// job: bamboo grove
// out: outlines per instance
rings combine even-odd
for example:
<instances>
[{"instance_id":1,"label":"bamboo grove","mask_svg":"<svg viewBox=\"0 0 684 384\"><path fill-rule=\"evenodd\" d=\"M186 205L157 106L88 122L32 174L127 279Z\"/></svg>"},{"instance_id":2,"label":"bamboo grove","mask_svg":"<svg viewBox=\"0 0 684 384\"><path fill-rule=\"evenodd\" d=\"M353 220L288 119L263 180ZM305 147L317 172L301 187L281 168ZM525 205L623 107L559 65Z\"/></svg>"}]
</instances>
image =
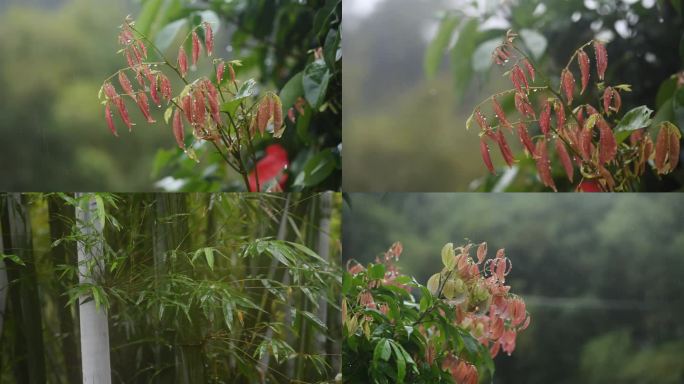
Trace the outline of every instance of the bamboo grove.
<instances>
[{"instance_id":1,"label":"bamboo grove","mask_svg":"<svg viewBox=\"0 0 684 384\"><path fill-rule=\"evenodd\" d=\"M81 383L84 375L103 375L105 382L138 383L306 383L333 382L340 371L340 297L339 243L341 195L332 193L275 195L220 194L1 194L2 229L0 267L0 382L43 383Z\"/></svg>"}]
</instances>

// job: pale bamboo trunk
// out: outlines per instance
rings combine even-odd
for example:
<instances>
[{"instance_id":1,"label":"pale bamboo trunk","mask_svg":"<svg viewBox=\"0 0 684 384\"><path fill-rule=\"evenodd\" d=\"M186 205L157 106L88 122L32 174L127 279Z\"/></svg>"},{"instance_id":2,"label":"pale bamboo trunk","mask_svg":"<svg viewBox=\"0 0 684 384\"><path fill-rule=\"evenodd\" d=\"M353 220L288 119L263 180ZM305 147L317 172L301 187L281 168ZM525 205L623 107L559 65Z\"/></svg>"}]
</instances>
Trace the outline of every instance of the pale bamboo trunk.
<instances>
[{"instance_id":1,"label":"pale bamboo trunk","mask_svg":"<svg viewBox=\"0 0 684 384\"><path fill-rule=\"evenodd\" d=\"M107 313L103 307L97 308L94 300L80 297L80 325L83 384L111 384L111 377L109 335ZM79 280L80 284L97 282L104 271L103 252L103 229L97 216L97 204L95 199L91 197L81 203L76 209L76 220L80 234L91 240L86 242L79 241L78 246Z\"/></svg>"}]
</instances>

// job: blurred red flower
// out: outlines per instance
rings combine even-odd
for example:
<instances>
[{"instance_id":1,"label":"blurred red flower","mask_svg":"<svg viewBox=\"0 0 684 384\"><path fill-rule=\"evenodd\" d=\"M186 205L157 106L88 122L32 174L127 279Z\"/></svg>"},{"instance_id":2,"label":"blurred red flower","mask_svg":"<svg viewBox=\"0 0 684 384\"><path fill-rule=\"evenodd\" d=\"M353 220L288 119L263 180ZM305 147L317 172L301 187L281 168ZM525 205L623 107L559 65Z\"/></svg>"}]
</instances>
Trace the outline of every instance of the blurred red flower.
<instances>
[{"instance_id":1,"label":"blurred red flower","mask_svg":"<svg viewBox=\"0 0 684 384\"><path fill-rule=\"evenodd\" d=\"M257 175L258 173L259 187L263 190L265 186L270 184L272 180L277 178L277 184L273 189L282 190L289 176L285 172L289 164L287 153L285 149L280 144L273 144L266 147L266 155L257 162L256 167L256 173L254 170L248 175L249 181L250 191L253 192L257 191Z\"/></svg>"}]
</instances>

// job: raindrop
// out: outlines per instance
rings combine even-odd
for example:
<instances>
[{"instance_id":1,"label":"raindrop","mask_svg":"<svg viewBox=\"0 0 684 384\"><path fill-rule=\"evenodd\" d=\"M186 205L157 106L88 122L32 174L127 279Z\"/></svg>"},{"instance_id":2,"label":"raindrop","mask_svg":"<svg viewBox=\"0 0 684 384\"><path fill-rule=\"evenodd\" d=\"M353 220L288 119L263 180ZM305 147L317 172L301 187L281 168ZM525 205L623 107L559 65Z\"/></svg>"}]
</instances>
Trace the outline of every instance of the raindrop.
<instances>
[{"instance_id":1,"label":"raindrop","mask_svg":"<svg viewBox=\"0 0 684 384\"><path fill-rule=\"evenodd\" d=\"M509 59L505 59L504 62L504 63L508 63L509 61Z\"/></svg>"}]
</instances>

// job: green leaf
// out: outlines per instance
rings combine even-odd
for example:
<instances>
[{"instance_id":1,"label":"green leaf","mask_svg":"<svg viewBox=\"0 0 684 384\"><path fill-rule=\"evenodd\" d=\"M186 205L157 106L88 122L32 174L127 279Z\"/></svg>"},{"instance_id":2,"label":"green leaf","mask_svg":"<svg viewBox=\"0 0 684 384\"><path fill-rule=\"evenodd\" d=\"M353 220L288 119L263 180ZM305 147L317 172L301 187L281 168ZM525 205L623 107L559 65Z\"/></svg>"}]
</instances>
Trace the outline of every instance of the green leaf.
<instances>
[{"instance_id":1,"label":"green leaf","mask_svg":"<svg viewBox=\"0 0 684 384\"><path fill-rule=\"evenodd\" d=\"M304 93L306 99L313 109L318 109L322 103L325 97L331 75L324 61L322 60L317 60L307 65L304 71L302 82Z\"/></svg>"},{"instance_id":2,"label":"green leaf","mask_svg":"<svg viewBox=\"0 0 684 384\"><path fill-rule=\"evenodd\" d=\"M97 220L98 218L100 228L104 228L106 216L105 213L105 206L104 202L102 198L99 194L95 194L94 198L95 198L97 209Z\"/></svg>"},{"instance_id":3,"label":"green leaf","mask_svg":"<svg viewBox=\"0 0 684 384\"><path fill-rule=\"evenodd\" d=\"M163 2L162 0L147 0L142 7L138 17L136 21L136 29L142 33L148 35L152 29L152 25L158 15Z\"/></svg>"},{"instance_id":4,"label":"green leaf","mask_svg":"<svg viewBox=\"0 0 684 384\"><path fill-rule=\"evenodd\" d=\"M674 115L674 119L677 125L684 126L684 88L679 88L674 94L672 100L672 106Z\"/></svg>"},{"instance_id":5,"label":"green leaf","mask_svg":"<svg viewBox=\"0 0 684 384\"><path fill-rule=\"evenodd\" d=\"M336 60L337 62L337 55L339 51L338 47L340 43L341 38L339 30L329 29L324 45L324 59L329 69L334 71Z\"/></svg>"},{"instance_id":6,"label":"green leaf","mask_svg":"<svg viewBox=\"0 0 684 384\"><path fill-rule=\"evenodd\" d=\"M293 185L307 187L314 186L325 180L333 171L336 167L336 161L335 157L330 149L325 149L314 156L307 161L302 170L297 176Z\"/></svg>"},{"instance_id":7,"label":"green leaf","mask_svg":"<svg viewBox=\"0 0 684 384\"><path fill-rule=\"evenodd\" d=\"M441 258L445 267L449 270L453 270L456 265L455 251L454 250L453 243L448 243L443 246L441 253Z\"/></svg>"},{"instance_id":8,"label":"green leaf","mask_svg":"<svg viewBox=\"0 0 684 384\"><path fill-rule=\"evenodd\" d=\"M13 262L19 265L24 266L26 265L22 259L18 256L13 254L0 254L0 261L4 260L5 259L11 260Z\"/></svg>"},{"instance_id":9,"label":"green leaf","mask_svg":"<svg viewBox=\"0 0 684 384\"><path fill-rule=\"evenodd\" d=\"M166 123L168 124L173 112L173 106L169 106L165 111L163 116Z\"/></svg>"},{"instance_id":10,"label":"green leaf","mask_svg":"<svg viewBox=\"0 0 684 384\"><path fill-rule=\"evenodd\" d=\"M501 38L495 38L486 41L478 45L472 56L472 68L477 72L482 72L487 70L491 67L492 63L492 53L502 42Z\"/></svg>"},{"instance_id":11,"label":"green leaf","mask_svg":"<svg viewBox=\"0 0 684 384\"><path fill-rule=\"evenodd\" d=\"M622 142L629 137L632 131L649 126L651 122L651 114L654 112L646 106L639 106L627 112L614 129L615 134L618 144Z\"/></svg>"},{"instance_id":12,"label":"green leaf","mask_svg":"<svg viewBox=\"0 0 684 384\"><path fill-rule=\"evenodd\" d=\"M283 110L286 111L293 107L298 97L303 96L304 94L304 90L302 82L303 80L303 73L299 72L290 78L290 79L281 90L279 95L281 99Z\"/></svg>"},{"instance_id":13,"label":"green leaf","mask_svg":"<svg viewBox=\"0 0 684 384\"><path fill-rule=\"evenodd\" d=\"M451 51L452 69L455 85L456 96L460 99L463 95L470 81L470 77L472 73L471 58L476 48L477 40L479 35L477 30L479 26L479 20L474 18L468 20L463 28L461 28L457 42Z\"/></svg>"},{"instance_id":14,"label":"green leaf","mask_svg":"<svg viewBox=\"0 0 684 384\"><path fill-rule=\"evenodd\" d=\"M519 33L520 37L523 41L531 53L534 59L539 59L543 55L546 50L548 43L546 38L541 34L535 30L527 29L521 29Z\"/></svg>"},{"instance_id":15,"label":"green leaf","mask_svg":"<svg viewBox=\"0 0 684 384\"><path fill-rule=\"evenodd\" d=\"M406 362L407 364L406 358L407 354L405 354L402 346L391 340L390 344L394 352L397 368L397 383L402 384L406 375Z\"/></svg>"},{"instance_id":16,"label":"green leaf","mask_svg":"<svg viewBox=\"0 0 684 384\"><path fill-rule=\"evenodd\" d=\"M237 94L235 95L234 99L241 99L255 95L257 90L257 82L253 79L249 79L243 83L240 87Z\"/></svg>"},{"instance_id":17,"label":"green leaf","mask_svg":"<svg viewBox=\"0 0 684 384\"><path fill-rule=\"evenodd\" d=\"M383 338L376 344L373 355L373 363L376 364L378 360L388 361L391 355L391 349L389 340Z\"/></svg>"},{"instance_id":18,"label":"green leaf","mask_svg":"<svg viewBox=\"0 0 684 384\"><path fill-rule=\"evenodd\" d=\"M440 23L437 33L428 46L426 52L424 59L424 69L426 77L432 79L436 74L445 52L448 47L452 36L459 20L456 16L447 14L443 18Z\"/></svg>"},{"instance_id":19,"label":"green leaf","mask_svg":"<svg viewBox=\"0 0 684 384\"><path fill-rule=\"evenodd\" d=\"M205 247L204 250L205 257L209 267L213 272L214 263L214 259L213 248L209 247Z\"/></svg>"},{"instance_id":20,"label":"green leaf","mask_svg":"<svg viewBox=\"0 0 684 384\"><path fill-rule=\"evenodd\" d=\"M656 101L655 105L656 109L661 108L667 101L669 99L673 96L677 88L677 80L676 75L674 75L664 81L663 81L659 87L656 97Z\"/></svg>"},{"instance_id":21,"label":"green leaf","mask_svg":"<svg viewBox=\"0 0 684 384\"><path fill-rule=\"evenodd\" d=\"M350 273L346 272L343 273L342 286L342 295L345 296L350 293L353 283L354 278Z\"/></svg>"},{"instance_id":22,"label":"green leaf","mask_svg":"<svg viewBox=\"0 0 684 384\"><path fill-rule=\"evenodd\" d=\"M439 288L440 283L441 279L441 275L440 273L436 273L430 277L426 285L428 290L432 295L436 295Z\"/></svg>"},{"instance_id":23,"label":"green leaf","mask_svg":"<svg viewBox=\"0 0 684 384\"><path fill-rule=\"evenodd\" d=\"M302 316L310 321L320 330L324 332L327 332L327 327L323 321L315 315L313 313L306 311L298 311L298 313L302 315Z\"/></svg>"},{"instance_id":24,"label":"green leaf","mask_svg":"<svg viewBox=\"0 0 684 384\"><path fill-rule=\"evenodd\" d=\"M188 23L188 19L182 18L168 24L163 27L157 34L155 40L155 45L162 51L166 51L175 40L181 30L184 30Z\"/></svg>"},{"instance_id":25,"label":"green leaf","mask_svg":"<svg viewBox=\"0 0 684 384\"><path fill-rule=\"evenodd\" d=\"M385 266L384 264L374 264L369 267L368 271L368 275L370 279L374 280L379 279L383 279L385 275L386 271Z\"/></svg>"}]
</instances>

